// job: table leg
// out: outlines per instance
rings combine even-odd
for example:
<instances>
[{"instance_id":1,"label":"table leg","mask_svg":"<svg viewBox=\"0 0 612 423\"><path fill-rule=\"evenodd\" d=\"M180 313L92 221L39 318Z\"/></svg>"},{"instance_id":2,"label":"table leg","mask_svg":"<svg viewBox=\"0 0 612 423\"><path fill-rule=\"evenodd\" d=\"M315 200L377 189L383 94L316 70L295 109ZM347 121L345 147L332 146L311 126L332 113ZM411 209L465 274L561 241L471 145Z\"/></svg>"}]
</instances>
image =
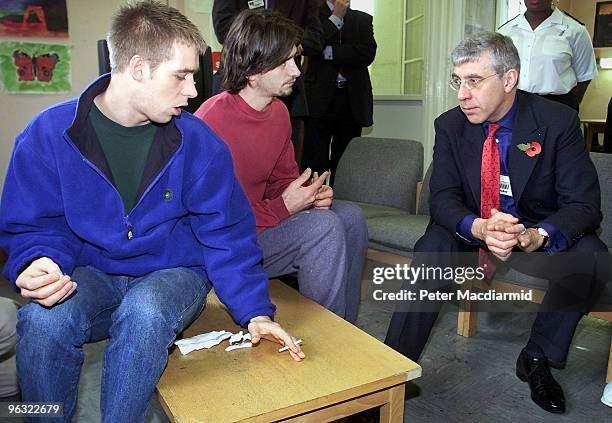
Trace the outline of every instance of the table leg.
<instances>
[{"instance_id":1,"label":"table leg","mask_svg":"<svg viewBox=\"0 0 612 423\"><path fill-rule=\"evenodd\" d=\"M400 385L396 386L389 389L389 402L381 406L380 411L380 423L402 423L404 420L404 407L405 387L405 383Z\"/></svg>"}]
</instances>

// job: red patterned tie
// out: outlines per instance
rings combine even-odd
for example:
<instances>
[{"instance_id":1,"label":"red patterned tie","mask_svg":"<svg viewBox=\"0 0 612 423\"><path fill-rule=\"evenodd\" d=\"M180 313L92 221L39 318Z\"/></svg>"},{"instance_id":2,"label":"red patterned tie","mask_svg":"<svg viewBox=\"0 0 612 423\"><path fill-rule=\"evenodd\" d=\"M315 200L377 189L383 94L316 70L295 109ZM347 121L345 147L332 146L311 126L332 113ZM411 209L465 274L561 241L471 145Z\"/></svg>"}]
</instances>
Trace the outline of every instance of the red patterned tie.
<instances>
[{"instance_id":1,"label":"red patterned tie","mask_svg":"<svg viewBox=\"0 0 612 423\"><path fill-rule=\"evenodd\" d=\"M499 209L500 201L500 162L498 146L495 137L496 132L500 129L500 125L496 123L490 123L488 129L488 134L483 146L481 166L481 196L480 217L484 219L490 218L492 208ZM479 265L484 268L486 277L490 279L496 270L496 265L487 254L488 249L482 247L479 252Z\"/></svg>"}]
</instances>

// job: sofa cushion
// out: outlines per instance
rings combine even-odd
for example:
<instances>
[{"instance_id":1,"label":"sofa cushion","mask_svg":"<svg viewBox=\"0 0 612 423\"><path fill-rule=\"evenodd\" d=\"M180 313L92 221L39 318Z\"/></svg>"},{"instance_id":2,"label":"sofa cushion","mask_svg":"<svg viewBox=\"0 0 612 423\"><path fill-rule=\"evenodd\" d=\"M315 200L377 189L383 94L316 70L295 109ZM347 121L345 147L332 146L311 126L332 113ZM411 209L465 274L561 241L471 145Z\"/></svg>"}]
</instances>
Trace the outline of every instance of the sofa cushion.
<instances>
[{"instance_id":1,"label":"sofa cushion","mask_svg":"<svg viewBox=\"0 0 612 423\"><path fill-rule=\"evenodd\" d=\"M375 217L367 220L369 239L372 243L377 243L395 249L409 251L413 251L417 240L424 234L430 218L429 216L408 214L408 212L400 215L392 215L381 217Z\"/></svg>"},{"instance_id":2,"label":"sofa cushion","mask_svg":"<svg viewBox=\"0 0 612 423\"><path fill-rule=\"evenodd\" d=\"M598 234L602 241L610 248L612 248L612 184L610 184L610 180L612 180L612 154L600 153L591 153L590 156L596 168L599 180L601 195L601 209L603 216L603 220L601 224L601 228Z\"/></svg>"},{"instance_id":3,"label":"sofa cushion","mask_svg":"<svg viewBox=\"0 0 612 423\"><path fill-rule=\"evenodd\" d=\"M397 208L410 213L416 213L416 182L422 179L423 171L423 146L420 142L411 140L359 137L352 140L343 154L337 167L334 182L334 198Z\"/></svg>"},{"instance_id":4,"label":"sofa cushion","mask_svg":"<svg viewBox=\"0 0 612 423\"><path fill-rule=\"evenodd\" d=\"M358 205L362 210L366 219L389 216L406 214L406 212L400 209L392 207L378 205L374 204L357 202L351 202L354 204Z\"/></svg>"}]
</instances>

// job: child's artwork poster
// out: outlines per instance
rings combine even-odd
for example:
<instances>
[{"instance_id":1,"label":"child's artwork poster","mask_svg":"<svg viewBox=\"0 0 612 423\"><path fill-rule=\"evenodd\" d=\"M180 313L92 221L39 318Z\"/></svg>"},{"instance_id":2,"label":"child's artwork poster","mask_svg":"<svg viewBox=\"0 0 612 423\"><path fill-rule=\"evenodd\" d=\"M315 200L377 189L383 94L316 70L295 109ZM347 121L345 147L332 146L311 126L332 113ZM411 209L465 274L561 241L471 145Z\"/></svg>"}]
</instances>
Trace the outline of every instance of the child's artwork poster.
<instances>
[{"instance_id":1,"label":"child's artwork poster","mask_svg":"<svg viewBox=\"0 0 612 423\"><path fill-rule=\"evenodd\" d=\"M52 94L71 91L71 60L69 46L34 43L7 41L0 43L0 79L5 91L12 93L48 93Z\"/></svg>"},{"instance_id":2,"label":"child's artwork poster","mask_svg":"<svg viewBox=\"0 0 612 423\"><path fill-rule=\"evenodd\" d=\"M66 0L0 0L0 36L19 37L68 37L68 22Z\"/></svg>"}]
</instances>

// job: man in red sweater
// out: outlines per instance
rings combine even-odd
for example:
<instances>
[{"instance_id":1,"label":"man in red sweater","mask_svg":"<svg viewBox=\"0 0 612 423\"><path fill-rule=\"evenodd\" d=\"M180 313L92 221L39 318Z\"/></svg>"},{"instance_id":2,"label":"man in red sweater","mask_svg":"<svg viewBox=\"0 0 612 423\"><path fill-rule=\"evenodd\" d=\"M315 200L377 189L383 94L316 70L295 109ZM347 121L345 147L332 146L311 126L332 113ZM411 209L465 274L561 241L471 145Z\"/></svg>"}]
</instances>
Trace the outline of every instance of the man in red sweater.
<instances>
[{"instance_id":1,"label":"man in red sweater","mask_svg":"<svg viewBox=\"0 0 612 423\"><path fill-rule=\"evenodd\" d=\"M356 321L359 305L361 276L367 248L367 229L362 212L356 205L333 200L333 190L324 184L327 174L318 175L307 168L300 176L294 156L289 115L286 107L277 97L289 96L296 78L301 74L294 61L301 36L301 29L276 12L245 10L236 17L225 40L222 60L225 66L224 87L227 91L209 99L196 112L230 147L236 174L255 213L259 244L263 249L264 266L270 277L297 272L300 290L303 294L351 322Z\"/></svg>"}]
</instances>

